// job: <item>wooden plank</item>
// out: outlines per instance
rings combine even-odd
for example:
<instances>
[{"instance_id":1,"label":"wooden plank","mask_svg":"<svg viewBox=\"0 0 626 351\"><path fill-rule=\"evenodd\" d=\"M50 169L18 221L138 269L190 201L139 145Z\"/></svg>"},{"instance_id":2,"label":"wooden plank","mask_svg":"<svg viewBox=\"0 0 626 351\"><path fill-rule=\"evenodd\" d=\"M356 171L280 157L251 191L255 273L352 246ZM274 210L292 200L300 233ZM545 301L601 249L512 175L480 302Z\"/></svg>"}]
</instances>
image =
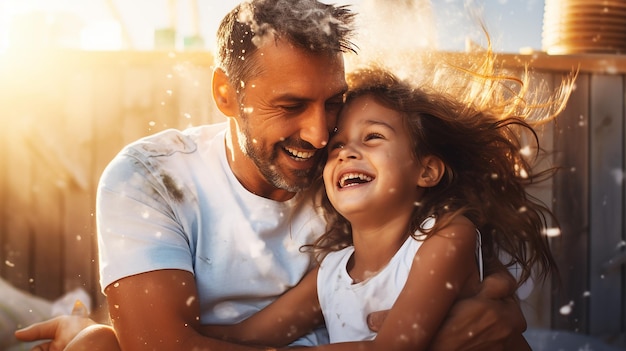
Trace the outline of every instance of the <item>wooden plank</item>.
<instances>
[{"instance_id":1,"label":"wooden plank","mask_svg":"<svg viewBox=\"0 0 626 351\"><path fill-rule=\"evenodd\" d=\"M122 116L119 116L119 122L123 126L121 134L121 139L116 146L117 151L127 144L132 142L141 137L150 133L151 128L154 128L154 119L156 114L155 110L159 108L157 101L154 96L156 75L163 74L161 71L155 71L152 66L141 66L136 65L127 67L120 72L121 76L121 82Z\"/></svg>"},{"instance_id":2,"label":"wooden plank","mask_svg":"<svg viewBox=\"0 0 626 351\"><path fill-rule=\"evenodd\" d=\"M222 122L227 119L221 114L212 98L211 84L212 76L212 67L200 66L187 63L178 65L178 79L177 83L180 94L178 95L179 105L177 128L182 129L192 126Z\"/></svg>"},{"instance_id":3,"label":"wooden plank","mask_svg":"<svg viewBox=\"0 0 626 351\"><path fill-rule=\"evenodd\" d=\"M518 290L518 295L522 301L521 306L529 326L533 328L549 328L551 323L550 305L551 301L550 292L551 284L550 280L543 282L535 281L529 281ZM539 140L539 147L544 150L534 164L534 172L537 173L554 167L553 154L553 147L554 121L535 127ZM559 81L554 82L554 76L559 74L537 73L533 73L533 78L529 83L529 91L536 91L542 93L538 95L542 99L547 99L555 84L559 84ZM529 194L535 197L549 208L552 208L553 198L553 179L548 179L528 188ZM527 140L525 144L532 148L533 152L536 150L536 146L533 140ZM532 157L536 155L533 153ZM547 225L554 225L550 223Z\"/></svg>"},{"instance_id":4,"label":"wooden plank","mask_svg":"<svg viewBox=\"0 0 626 351\"><path fill-rule=\"evenodd\" d=\"M94 218L95 208L95 189L93 173L93 126L94 122L92 117L94 94L94 84L92 70L82 68L66 76L67 93L65 106L64 125L65 137L72 140L72 148L67 149L68 157L83 179L70 184L64 193L63 200L65 210L63 214L63 249L66 254L61 257L63 268L63 291L68 292L81 287L94 298L98 290L96 269L97 267L95 247L96 240Z\"/></svg>"},{"instance_id":5,"label":"wooden plank","mask_svg":"<svg viewBox=\"0 0 626 351\"><path fill-rule=\"evenodd\" d=\"M33 292L33 261L32 248L35 238L34 225L37 214L31 206L32 200L34 173L32 156L26 145L24 136L28 134L33 118L32 112L29 108L32 104L33 90L18 90L8 89L2 91L2 112L6 118L3 122L3 138L7 144L6 157L7 172L4 185L6 202L4 224L6 231L3 236L3 245L1 249L3 253L3 276L7 281L18 289ZM8 82L19 81L20 75L13 72L6 76Z\"/></svg>"},{"instance_id":6,"label":"wooden plank","mask_svg":"<svg viewBox=\"0 0 626 351\"><path fill-rule=\"evenodd\" d=\"M60 70L51 72L37 72L42 76L47 78L33 85L33 91L38 93L37 103L35 107L30 108L27 113L32 117L28 132L24 134L24 142L32 160L32 172L31 193L29 209L34 214L32 218L34 239L31 245L32 274L34 294L49 300L53 300L61 296L63 292L62 287L63 277L61 264L62 250L62 214L64 210L61 198L63 193L67 187L71 172L68 169L69 165L61 161L66 159L65 148L70 139L64 138L62 121L64 104L63 98L65 94L65 76Z\"/></svg>"},{"instance_id":7,"label":"wooden plank","mask_svg":"<svg viewBox=\"0 0 626 351\"><path fill-rule=\"evenodd\" d=\"M623 171L624 161L623 144L624 138L623 105L624 94L623 79L620 75L593 75L591 78L590 153L590 178L591 182L590 199L590 264L589 268L590 282L590 311L589 315L590 333L595 336L603 336L616 334L620 331L623 294L621 290L622 282L621 270L605 270L605 264L613 255L622 238L623 190Z\"/></svg>"},{"instance_id":8,"label":"wooden plank","mask_svg":"<svg viewBox=\"0 0 626 351\"><path fill-rule=\"evenodd\" d=\"M124 70L119 67L113 66L106 69L93 70L93 99L91 115L93 122L94 143L92 151L93 169L92 175L93 185L97 184L104 169L112 159L120 150L124 144L122 130L124 126L123 120L124 114L122 104L124 94L123 83ZM106 300L100 291L101 287L96 280L95 285L99 291L94 292L94 310L106 311ZM95 262L93 274L98 278L97 242L93 241L93 249Z\"/></svg>"},{"instance_id":9,"label":"wooden plank","mask_svg":"<svg viewBox=\"0 0 626 351\"><path fill-rule=\"evenodd\" d=\"M606 268L612 270L621 270L622 276L621 293L622 315L621 332L620 336L622 344L626 346L626 204L623 209L621 218L622 220L621 241L616 248L614 256ZM622 75L624 91L622 104L623 108L623 113L622 120L626 121L626 73ZM622 133L624 145L623 156L623 162L625 175L626 175L626 122L624 124L624 128ZM626 200L626 190L623 194L624 198L623 205ZM622 179L622 185L626 179L626 176L623 176Z\"/></svg>"},{"instance_id":10,"label":"wooden plank","mask_svg":"<svg viewBox=\"0 0 626 351\"><path fill-rule=\"evenodd\" d=\"M166 129L178 127L179 101L181 94L178 83L180 68L176 65L176 61L172 60L171 62L157 63L153 66L154 72L154 92L153 90L155 104L154 107L154 115L146 134L144 135L152 134Z\"/></svg>"},{"instance_id":11,"label":"wooden plank","mask_svg":"<svg viewBox=\"0 0 626 351\"><path fill-rule=\"evenodd\" d=\"M7 133L3 138L8 146L7 151L6 164L11 166L11 170L20 170L20 172L7 172L3 185L6 190L5 196L7 205L4 209L4 216L3 225L4 231L2 240L3 276L9 283L21 290L31 291L31 273L32 269L30 248L34 239L31 219L33 212L30 206L30 200L32 172L31 168L32 162L23 146L19 128L13 128L14 133Z\"/></svg>"},{"instance_id":12,"label":"wooden plank","mask_svg":"<svg viewBox=\"0 0 626 351\"><path fill-rule=\"evenodd\" d=\"M32 276L34 288L33 293L48 300L54 300L63 294L62 286L63 282L63 277L61 265L62 249L62 233L63 229L61 219L64 210L61 201L61 195L64 190L59 188L54 177L50 177L50 173L46 172L44 164L35 161L34 172L32 202L30 208L37 216L34 222L34 237L31 246L31 255L33 268Z\"/></svg>"},{"instance_id":13,"label":"wooden plank","mask_svg":"<svg viewBox=\"0 0 626 351\"><path fill-rule=\"evenodd\" d=\"M589 134L590 114L589 110L590 74L580 74L577 78L575 88L564 111L557 119L554 137L555 157L555 166L562 168L554 177L554 212L561 227L561 235L551 240L552 247L561 277L560 289L554 292L552 307L552 328L586 333L588 329L588 308L589 304L588 291L588 262L589 220L588 216L589 206L588 194L589 184Z\"/></svg>"},{"instance_id":14,"label":"wooden plank","mask_svg":"<svg viewBox=\"0 0 626 351\"><path fill-rule=\"evenodd\" d=\"M4 108L0 110L0 277L4 277L7 269L7 258L5 250L8 232L8 228L7 223L8 219L7 208L9 203L9 192L7 187L9 168L8 157L9 159L9 146L7 132L12 130L11 120L13 120L8 109ZM9 74L3 65L0 65L0 92L6 91L10 88L9 82ZM9 101L5 95L0 93L0 106L8 106Z\"/></svg>"}]
</instances>

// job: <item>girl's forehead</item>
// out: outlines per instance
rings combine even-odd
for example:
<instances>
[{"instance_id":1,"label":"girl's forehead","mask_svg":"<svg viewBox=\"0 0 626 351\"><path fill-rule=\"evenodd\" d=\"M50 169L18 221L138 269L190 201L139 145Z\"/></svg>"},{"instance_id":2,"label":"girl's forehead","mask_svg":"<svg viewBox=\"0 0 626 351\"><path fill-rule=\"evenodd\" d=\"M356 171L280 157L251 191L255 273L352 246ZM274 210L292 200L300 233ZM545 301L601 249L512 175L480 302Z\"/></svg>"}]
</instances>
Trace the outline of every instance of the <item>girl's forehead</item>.
<instances>
[{"instance_id":1,"label":"girl's forehead","mask_svg":"<svg viewBox=\"0 0 626 351\"><path fill-rule=\"evenodd\" d=\"M387 122L392 123L402 123L402 113L389 107L382 103L374 96L370 94L359 96L347 101L339 116L338 125L339 127L348 123L357 123L365 120Z\"/></svg>"}]
</instances>

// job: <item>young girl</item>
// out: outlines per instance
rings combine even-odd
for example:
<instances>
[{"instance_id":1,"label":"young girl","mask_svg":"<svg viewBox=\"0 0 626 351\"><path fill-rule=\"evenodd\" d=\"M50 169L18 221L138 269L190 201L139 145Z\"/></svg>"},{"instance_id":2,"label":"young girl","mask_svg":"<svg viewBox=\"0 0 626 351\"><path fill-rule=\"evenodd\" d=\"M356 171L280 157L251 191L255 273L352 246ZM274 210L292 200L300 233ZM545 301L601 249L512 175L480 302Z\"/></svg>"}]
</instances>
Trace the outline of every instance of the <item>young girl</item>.
<instances>
[{"instance_id":1,"label":"young girl","mask_svg":"<svg viewBox=\"0 0 626 351\"><path fill-rule=\"evenodd\" d=\"M323 172L324 185L319 196L329 223L328 230L312 247L322 260L320 265L281 298L257 314L235 326L224 327L218 326L207 327L207 333L248 343L285 345L324 319L332 343L315 349L325 350L426 350L455 300L475 294L482 277L482 260L488 263L507 257L521 268L520 284L529 278L536 267L540 279L557 270L546 238L542 233L547 227L546 217L551 215L548 209L533 200L526 192L527 186L537 178L523 152L522 137L529 136L538 143L538 138L531 126L521 118L504 117L487 109L480 110L440 94L425 91L398 79L383 69L374 68L359 71L351 75L349 91L334 134L329 142L328 159ZM369 331L367 317L371 312L389 309L389 313L377 333ZM529 349L522 336L506 350Z\"/></svg>"}]
</instances>

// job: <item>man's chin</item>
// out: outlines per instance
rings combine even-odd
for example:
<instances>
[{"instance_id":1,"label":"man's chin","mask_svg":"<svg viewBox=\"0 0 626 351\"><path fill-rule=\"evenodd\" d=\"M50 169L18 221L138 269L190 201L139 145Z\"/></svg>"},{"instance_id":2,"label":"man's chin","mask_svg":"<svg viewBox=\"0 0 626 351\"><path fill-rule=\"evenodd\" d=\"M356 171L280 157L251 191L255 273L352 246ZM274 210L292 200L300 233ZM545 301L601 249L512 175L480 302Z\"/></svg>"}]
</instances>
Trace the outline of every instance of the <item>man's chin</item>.
<instances>
[{"instance_id":1,"label":"man's chin","mask_svg":"<svg viewBox=\"0 0 626 351\"><path fill-rule=\"evenodd\" d=\"M310 171L304 172L299 170L292 173L291 177L281 177L279 181L274 183L275 187L294 193L302 191L307 189L311 186L312 182L312 177Z\"/></svg>"}]
</instances>

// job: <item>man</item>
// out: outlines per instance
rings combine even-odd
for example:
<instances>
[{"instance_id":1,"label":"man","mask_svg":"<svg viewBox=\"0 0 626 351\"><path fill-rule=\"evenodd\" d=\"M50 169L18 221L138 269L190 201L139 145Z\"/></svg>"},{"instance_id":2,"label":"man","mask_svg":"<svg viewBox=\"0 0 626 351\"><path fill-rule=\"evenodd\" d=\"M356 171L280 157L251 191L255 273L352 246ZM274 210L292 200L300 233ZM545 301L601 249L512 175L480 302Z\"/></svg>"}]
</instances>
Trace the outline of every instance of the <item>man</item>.
<instances>
[{"instance_id":1,"label":"man","mask_svg":"<svg viewBox=\"0 0 626 351\"><path fill-rule=\"evenodd\" d=\"M315 0L255 0L239 5L224 18L218 31L218 64L213 77L213 97L218 107L228 118L227 123L193 128L183 131L170 130L145 138L126 147L108 166L100 181L97 200L97 222L100 257L101 283L107 298L113 329L91 325L68 346L68 350L106 348L100 339L119 344L123 350L245 350L249 348L205 337L199 333L202 324L231 324L246 318L264 307L300 280L313 263L310 256L300 251L301 246L311 242L326 229L322 218L312 205L306 190L315 176L347 87L342 53L356 50L350 40L354 14L347 8L322 4ZM434 345L434 349L460 349L464 347L500 345L504 337L524 329L525 323L516 304L478 296L466 305L458 307ZM82 319L77 326L64 329L72 317L45 323L17 334L22 339L54 338L49 350L64 346L80 328L93 323ZM484 285L485 296L510 297L515 286L505 276ZM304 335L295 345L313 345L325 342L324 329L313 331L285 331Z\"/></svg>"}]
</instances>

